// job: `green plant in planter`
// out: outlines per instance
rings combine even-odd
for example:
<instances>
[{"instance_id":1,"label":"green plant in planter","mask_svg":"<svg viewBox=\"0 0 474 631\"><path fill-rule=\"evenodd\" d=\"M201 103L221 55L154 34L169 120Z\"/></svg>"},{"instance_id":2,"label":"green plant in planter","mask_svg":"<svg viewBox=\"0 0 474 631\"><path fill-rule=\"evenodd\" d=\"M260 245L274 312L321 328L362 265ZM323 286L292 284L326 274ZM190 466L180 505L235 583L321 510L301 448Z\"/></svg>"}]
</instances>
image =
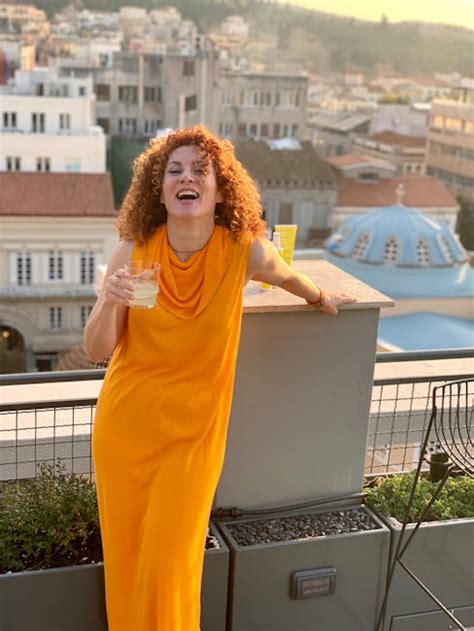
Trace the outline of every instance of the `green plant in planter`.
<instances>
[{"instance_id":1,"label":"green plant in planter","mask_svg":"<svg viewBox=\"0 0 474 631\"><path fill-rule=\"evenodd\" d=\"M75 474L66 472L64 465L59 461L53 465L39 463L37 477L19 482L6 483L0 491L0 573L83 564L102 560L102 554L96 493L94 484L88 480Z\"/></svg>"},{"instance_id":2,"label":"green plant in planter","mask_svg":"<svg viewBox=\"0 0 474 631\"><path fill-rule=\"evenodd\" d=\"M425 517L426 521L442 520L474 517L474 480L468 476L449 477L437 500L433 504ZM415 472L405 474L398 474L384 478L377 479L374 485L365 489L367 503L381 513L395 518L401 522L403 521L411 490ZM410 521L415 521L418 516L430 500L438 485L420 476L414 498L412 511L410 515Z\"/></svg>"}]
</instances>

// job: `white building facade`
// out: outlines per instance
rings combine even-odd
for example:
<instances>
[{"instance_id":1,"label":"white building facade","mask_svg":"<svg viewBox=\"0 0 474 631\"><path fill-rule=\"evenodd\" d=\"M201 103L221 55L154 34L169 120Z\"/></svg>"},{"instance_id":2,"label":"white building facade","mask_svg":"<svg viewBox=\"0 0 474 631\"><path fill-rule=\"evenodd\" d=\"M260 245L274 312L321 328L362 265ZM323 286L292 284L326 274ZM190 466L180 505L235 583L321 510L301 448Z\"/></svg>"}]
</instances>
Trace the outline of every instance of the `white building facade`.
<instances>
[{"instance_id":1,"label":"white building facade","mask_svg":"<svg viewBox=\"0 0 474 631\"><path fill-rule=\"evenodd\" d=\"M0 356L1 372L55 370L59 356L81 342L85 323L96 300L97 267L107 263L117 243L117 238L114 226L115 211L109 174L0 173L0 183L3 193L0 203Z\"/></svg>"},{"instance_id":2,"label":"white building facade","mask_svg":"<svg viewBox=\"0 0 474 631\"><path fill-rule=\"evenodd\" d=\"M106 139L102 128L95 125L95 96L93 92L91 78L60 78L57 73L48 69L38 69L31 72L16 72L14 84L0 92L0 171L33 171L103 173L106 168Z\"/></svg>"}]
</instances>

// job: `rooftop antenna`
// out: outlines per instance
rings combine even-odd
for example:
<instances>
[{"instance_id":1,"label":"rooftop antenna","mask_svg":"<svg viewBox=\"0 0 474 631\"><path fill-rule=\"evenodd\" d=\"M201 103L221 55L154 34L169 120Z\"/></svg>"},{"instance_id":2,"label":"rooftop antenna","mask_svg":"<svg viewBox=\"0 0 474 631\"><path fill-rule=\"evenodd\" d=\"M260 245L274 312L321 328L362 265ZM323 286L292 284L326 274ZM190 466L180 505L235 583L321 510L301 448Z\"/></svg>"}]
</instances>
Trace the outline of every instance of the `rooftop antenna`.
<instances>
[{"instance_id":1,"label":"rooftop antenna","mask_svg":"<svg viewBox=\"0 0 474 631\"><path fill-rule=\"evenodd\" d=\"M404 184L400 182L397 186L395 191L396 197L396 205L400 206L401 204L402 206L402 199L405 195L405 189Z\"/></svg>"}]
</instances>

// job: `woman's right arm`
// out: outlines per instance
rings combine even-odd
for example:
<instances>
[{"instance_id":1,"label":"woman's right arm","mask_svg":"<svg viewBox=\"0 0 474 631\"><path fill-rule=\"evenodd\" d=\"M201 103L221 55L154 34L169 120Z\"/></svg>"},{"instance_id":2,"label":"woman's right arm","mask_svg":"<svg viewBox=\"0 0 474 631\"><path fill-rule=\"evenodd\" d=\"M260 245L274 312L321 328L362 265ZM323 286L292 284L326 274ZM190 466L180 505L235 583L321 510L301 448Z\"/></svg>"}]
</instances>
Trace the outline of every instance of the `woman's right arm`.
<instances>
[{"instance_id":1,"label":"woman's right arm","mask_svg":"<svg viewBox=\"0 0 474 631\"><path fill-rule=\"evenodd\" d=\"M127 281L128 275L123 266L131 261L133 247L133 241L121 241L113 253L108 266L101 291L92 311L87 321L84 332L84 344L86 352L94 363L98 363L113 352L119 340L126 325L129 301L133 294L131 285Z\"/></svg>"}]
</instances>

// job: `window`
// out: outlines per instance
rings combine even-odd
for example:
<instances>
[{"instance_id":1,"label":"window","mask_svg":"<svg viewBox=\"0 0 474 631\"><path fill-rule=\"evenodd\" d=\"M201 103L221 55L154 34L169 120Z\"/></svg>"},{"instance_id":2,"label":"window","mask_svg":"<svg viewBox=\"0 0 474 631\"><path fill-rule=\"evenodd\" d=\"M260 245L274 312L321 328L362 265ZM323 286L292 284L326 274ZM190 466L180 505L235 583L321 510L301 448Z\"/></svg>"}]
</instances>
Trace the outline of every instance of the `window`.
<instances>
[{"instance_id":1,"label":"window","mask_svg":"<svg viewBox=\"0 0 474 631\"><path fill-rule=\"evenodd\" d=\"M298 134L298 126L297 124L293 124L291 130L291 136L294 138L296 138Z\"/></svg>"},{"instance_id":2,"label":"window","mask_svg":"<svg viewBox=\"0 0 474 631\"><path fill-rule=\"evenodd\" d=\"M16 129L17 127L17 113L15 112L3 112L3 128L6 129Z\"/></svg>"},{"instance_id":3,"label":"window","mask_svg":"<svg viewBox=\"0 0 474 631\"><path fill-rule=\"evenodd\" d=\"M144 87L144 103L161 103L161 91L160 87Z\"/></svg>"},{"instance_id":4,"label":"window","mask_svg":"<svg viewBox=\"0 0 474 631\"><path fill-rule=\"evenodd\" d=\"M80 172L81 168L81 159L78 157L65 157L65 171L68 172Z\"/></svg>"},{"instance_id":5,"label":"window","mask_svg":"<svg viewBox=\"0 0 474 631\"><path fill-rule=\"evenodd\" d=\"M82 305L80 308L80 320L81 328L84 328L86 324L87 320L89 316L92 311L93 306L86 306Z\"/></svg>"},{"instance_id":6,"label":"window","mask_svg":"<svg viewBox=\"0 0 474 631\"><path fill-rule=\"evenodd\" d=\"M50 163L50 158L48 157L37 157L36 160L36 171L41 172L41 171L45 172L49 172L51 164Z\"/></svg>"},{"instance_id":7,"label":"window","mask_svg":"<svg viewBox=\"0 0 474 631\"><path fill-rule=\"evenodd\" d=\"M110 85L106 84L96 84L94 87L95 92L97 100L98 101L110 101Z\"/></svg>"},{"instance_id":8,"label":"window","mask_svg":"<svg viewBox=\"0 0 474 631\"><path fill-rule=\"evenodd\" d=\"M261 123L260 131L260 135L263 137L268 137L269 133L269 128L268 124L264 123Z\"/></svg>"},{"instance_id":9,"label":"window","mask_svg":"<svg viewBox=\"0 0 474 631\"><path fill-rule=\"evenodd\" d=\"M286 124L284 124L282 130L282 136L283 138L287 138L288 136L288 125Z\"/></svg>"},{"instance_id":10,"label":"window","mask_svg":"<svg viewBox=\"0 0 474 631\"><path fill-rule=\"evenodd\" d=\"M194 77L195 75L195 64L194 60L184 60L183 63L183 76L190 77Z\"/></svg>"},{"instance_id":11,"label":"window","mask_svg":"<svg viewBox=\"0 0 474 631\"><path fill-rule=\"evenodd\" d=\"M233 104L233 92L230 90L222 90L221 93L221 105L226 106L232 106Z\"/></svg>"},{"instance_id":12,"label":"window","mask_svg":"<svg viewBox=\"0 0 474 631\"><path fill-rule=\"evenodd\" d=\"M31 253L26 251L17 253L17 284L20 286L31 285L32 277L32 264Z\"/></svg>"},{"instance_id":13,"label":"window","mask_svg":"<svg viewBox=\"0 0 474 631\"><path fill-rule=\"evenodd\" d=\"M462 120L457 118L454 118L446 117L445 121L445 125L446 129L452 130L455 131L461 131L462 129Z\"/></svg>"},{"instance_id":14,"label":"window","mask_svg":"<svg viewBox=\"0 0 474 631\"><path fill-rule=\"evenodd\" d=\"M293 207L292 203L285 202L281 202L279 206L278 219L278 224L293 224Z\"/></svg>"},{"instance_id":15,"label":"window","mask_svg":"<svg viewBox=\"0 0 474 631\"><path fill-rule=\"evenodd\" d=\"M197 110L197 95L190 95L185 98L185 112Z\"/></svg>"},{"instance_id":16,"label":"window","mask_svg":"<svg viewBox=\"0 0 474 631\"><path fill-rule=\"evenodd\" d=\"M444 117L439 115L435 115L432 119L432 123L433 127L440 129L442 129L444 126Z\"/></svg>"},{"instance_id":17,"label":"window","mask_svg":"<svg viewBox=\"0 0 474 631\"><path fill-rule=\"evenodd\" d=\"M250 124L250 129L249 133L251 137L253 137L257 136L258 131L257 126L257 124L253 123Z\"/></svg>"},{"instance_id":18,"label":"window","mask_svg":"<svg viewBox=\"0 0 474 631\"><path fill-rule=\"evenodd\" d=\"M31 114L32 120L32 132L35 133L44 133L45 131L45 114L43 113L33 113Z\"/></svg>"},{"instance_id":19,"label":"window","mask_svg":"<svg viewBox=\"0 0 474 631\"><path fill-rule=\"evenodd\" d=\"M105 134L109 134L110 132L110 119L108 118L98 118L97 120L97 124L102 127L103 130Z\"/></svg>"},{"instance_id":20,"label":"window","mask_svg":"<svg viewBox=\"0 0 474 631\"><path fill-rule=\"evenodd\" d=\"M366 253L370 242L370 237L368 233L363 233L358 239L352 251L352 257L355 259L362 259Z\"/></svg>"},{"instance_id":21,"label":"window","mask_svg":"<svg viewBox=\"0 0 474 631\"><path fill-rule=\"evenodd\" d=\"M119 118L119 132L127 134L137 134L137 119L133 118Z\"/></svg>"},{"instance_id":22,"label":"window","mask_svg":"<svg viewBox=\"0 0 474 631\"><path fill-rule=\"evenodd\" d=\"M86 96L86 90L85 86L79 86L78 91L78 95L81 96Z\"/></svg>"},{"instance_id":23,"label":"window","mask_svg":"<svg viewBox=\"0 0 474 631\"><path fill-rule=\"evenodd\" d=\"M417 242L416 248L417 256L417 261L419 265L426 266L430 264L430 257L429 248L427 243L424 238L420 238Z\"/></svg>"},{"instance_id":24,"label":"window","mask_svg":"<svg viewBox=\"0 0 474 631\"><path fill-rule=\"evenodd\" d=\"M6 170L9 171L20 171L21 169L21 158L17 156L7 156L6 159Z\"/></svg>"},{"instance_id":25,"label":"window","mask_svg":"<svg viewBox=\"0 0 474 631\"><path fill-rule=\"evenodd\" d=\"M137 103L138 99L138 88L135 86L119 86L118 91L118 99L120 102L131 103Z\"/></svg>"},{"instance_id":26,"label":"window","mask_svg":"<svg viewBox=\"0 0 474 631\"><path fill-rule=\"evenodd\" d=\"M279 91L275 93L275 106L278 107L280 106L281 100L281 94Z\"/></svg>"},{"instance_id":27,"label":"window","mask_svg":"<svg viewBox=\"0 0 474 631\"><path fill-rule=\"evenodd\" d=\"M246 123L239 123L238 128L238 136L241 137L241 138L246 136Z\"/></svg>"},{"instance_id":28,"label":"window","mask_svg":"<svg viewBox=\"0 0 474 631\"><path fill-rule=\"evenodd\" d=\"M69 130L71 127L71 115L68 113L63 113L59 114L59 129L62 130Z\"/></svg>"},{"instance_id":29,"label":"window","mask_svg":"<svg viewBox=\"0 0 474 631\"><path fill-rule=\"evenodd\" d=\"M48 258L48 279L53 281L56 280L63 280L63 256L62 252L56 251L50 251Z\"/></svg>"},{"instance_id":30,"label":"window","mask_svg":"<svg viewBox=\"0 0 474 631\"><path fill-rule=\"evenodd\" d=\"M49 307L49 330L58 330L62 329L62 317L63 319L62 307L58 306Z\"/></svg>"},{"instance_id":31,"label":"window","mask_svg":"<svg viewBox=\"0 0 474 631\"><path fill-rule=\"evenodd\" d=\"M84 285L87 284L93 284L95 279L95 257L93 252L88 252L82 251L80 257L80 283Z\"/></svg>"},{"instance_id":32,"label":"window","mask_svg":"<svg viewBox=\"0 0 474 631\"><path fill-rule=\"evenodd\" d=\"M149 135L155 135L157 130L159 129L161 125L161 121L159 120L145 120L144 123L144 134Z\"/></svg>"},{"instance_id":33,"label":"window","mask_svg":"<svg viewBox=\"0 0 474 631\"><path fill-rule=\"evenodd\" d=\"M398 243L397 238L391 237L385 242L384 253L384 263L389 264L396 264L398 260Z\"/></svg>"},{"instance_id":34,"label":"window","mask_svg":"<svg viewBox=\"0 0 474 631\"><path fill-rule=\"evenodd\" d=\"M273 127L273 137L275 138L279 138L280 136L280 125L279 123L275 123Z\"/></svg>"}]
</instances>

